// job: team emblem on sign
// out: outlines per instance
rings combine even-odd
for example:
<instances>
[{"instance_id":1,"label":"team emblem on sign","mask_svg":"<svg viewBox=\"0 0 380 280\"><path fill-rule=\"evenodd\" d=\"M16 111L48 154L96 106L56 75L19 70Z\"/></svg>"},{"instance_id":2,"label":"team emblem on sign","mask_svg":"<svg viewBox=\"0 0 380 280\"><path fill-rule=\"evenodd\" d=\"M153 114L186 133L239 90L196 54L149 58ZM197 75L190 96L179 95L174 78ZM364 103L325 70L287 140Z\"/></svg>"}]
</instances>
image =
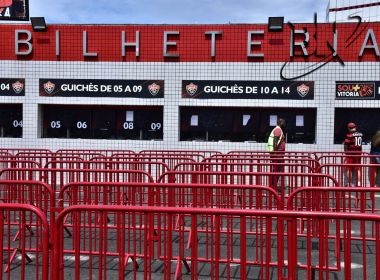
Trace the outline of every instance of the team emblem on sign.
<instances>
[{"instance_id":1,"label":"team emblem on sign","mask_svg":"<svg viewBox=\"0 0 380 280\"><path fill-rule=\"evenodd\" d=\"M158 94L160 90L160 86L155 83L150 84L152 85L148 85L148 89L150 93L154 96Z\"/></svg>"},{"instance_id":2,"label":"team emblem on sign","mask_svg":"<svg viewBox=\"0 0 380 280\"><path fill-rule=\"evenodd\" d=\"M298 86L297 89L298 94L302 97L305 97L309 92L309 88L310 90L309 86L306 85L306 84L302 84Z\"/></svg>"},{"instance_id":3,"label":"team emblem on sign","mask_svg":"<svg viewBox=\"0 0 380 280\"><path fill-rule=\"evenodd\" d=\"M191 83L187 85L186 84L186 89L187 93L191 96L195 95L197 93L198 87L196 84L192 83Z\"/></svg>"},{"instance_id":4,"label":"team emblem on sign","mask_svg":"<svg viewBox=\"0 0 380 280\"><path fill-rule=\"evenodd\" d=\"M52 94L55 88L55 84L49 81L43 84L44 89L47 94Z\"/></svg>"},{"instance_id":5,"label":"team emblem on sign","mask_svg":"<svg viewBox=\"0 0 380 280\"><path fill-rule=\"evenodd\" d=\"M17 94L21 93L24 87L24 84L19 81L17 81L11 85L13 86L12 87L15 93Z\"/></svg>"}]
</instances>

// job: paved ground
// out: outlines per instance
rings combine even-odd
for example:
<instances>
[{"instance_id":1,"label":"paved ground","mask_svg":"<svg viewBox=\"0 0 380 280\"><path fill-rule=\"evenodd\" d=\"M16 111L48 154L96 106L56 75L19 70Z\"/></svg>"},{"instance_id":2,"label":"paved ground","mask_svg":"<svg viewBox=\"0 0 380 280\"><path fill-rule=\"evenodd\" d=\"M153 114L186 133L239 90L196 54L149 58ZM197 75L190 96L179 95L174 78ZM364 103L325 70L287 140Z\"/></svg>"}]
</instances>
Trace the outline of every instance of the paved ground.
<instances>
[{"instance_id":1,"label":"paved ground","mask_svg":"<svg viewBox=\"0 0 380 280\"><path fill-rule=\"evenodd\" d=\"M311 265L315 267L319 260L320 246L328 246L328 255L322 257L331 266L341 265L340 269L328 273L329 279L344 279L344 254L346 250L344 243L332 238L325 244L320 243L317 236L309 240L305 237L299 237L297 247L299 267L297 273L298 279L306 279L306 271L300 267L306 264L306 257L309 243L312 258ZM376 269L376 253L374 241L368 241L364 244L359 240L353 240L350 245L351 255L351 279L373 279ZM104 266L103 279L118 279L119 260L113 256L102 260L97 257L90 258L83 253L79 261L80 267L79 275L81 279L89 279L91 274L94 279L100 279L98 267ZM228 253L239 259L240 250L242 245L238 234L228 236L223 234L219 236L220 244L220 256L225 259ZM264 235L255 235L255 229L247 237L247 260L265 259L265 252L259 250L264 247L265 241ZM208 254L216 254L215 247L208 248L213 242L214 234L199 234L197 255L202 257ZM218 265L219 271L219 279L240 279L240 265L234 263L226 265L222 264ZM137 262L139 266L137 270L133 270L133 262L129 262L125 268L124 279L144 279L144 259L138 257ZM155 250L155 258L151 260L149 273L153 279L163 279L166 270L164 262L158 258L158 254ZM198 279L211 279L216 272L216 266L206 262L198 262ZM64 259L64 279L75 279L75 259L72 254L65 254ZM21 267L21 257L19 253L12 264L10 272L1 274L4 279L20 279ZM97 246L106 243L100 239L99 231L82 232L81 246L89 246L89 238ZM247 279L266 279L266 271L254 265L247 265ZM31 263L25 265L25 279L36 279L35 268L36 261L34 253L30 253ZM118 238L116 231L111 230L107 235L107 247L109 251L115 250L115 243ZM276 239L273 235L270 239L271 261L275 263L278 246ZM178 255L180 238L177 233L172 235L173 255ZM363 224L354 221L351 230L352 235L359 237L360 229L363 229ZM277 279L277 266L271 266L269 270L269 279ZM190 275L182 263L182 279L192 279ZM177 261L172 259L170 279L174 279L174 274L176 267ZM65 248L71 248L72 238L65 233ZM336 227L336 223L329 221L329 233L334 236ZM368 236L373 236L373 229L371 224L366 224L365 231ZM230 226L238 231L240 224L237 218ZM155 242L155 246L160 242L162 248L166 248L166 240L162 238L161 241ZM326 275L319 277L317 268L314 272L315 279L326 278ZM191 247L184 250L189 258L191 252ZM187 230L182 240L187 242L188 234ZM265 224L255 223L256 230ZM342 233L344 228L341 222L338 230ZM111 226L114 222L112 216L108 222ZM313 226L317 230L323 225L317 224ZM4 270L7 256L4 256L3 268ZM185 226L191 227L189 219ZM199 228L205 226L204 222L199 224ZM139 241L143 241L143 236L139 235ZM363 267L363 256L365 256L365 267ZM380 198L376 196L376 202L380 202ZM367 274L365 278L363 275L363 269ZM283 253L287 256L287 247ZM190 262L186 263L190 266L194 264ZM273 231L277 226L273 224ZM132 238L125 238L126 241ZM226 249L231 248L232 252Z\"/></svg>"}]
</instances>

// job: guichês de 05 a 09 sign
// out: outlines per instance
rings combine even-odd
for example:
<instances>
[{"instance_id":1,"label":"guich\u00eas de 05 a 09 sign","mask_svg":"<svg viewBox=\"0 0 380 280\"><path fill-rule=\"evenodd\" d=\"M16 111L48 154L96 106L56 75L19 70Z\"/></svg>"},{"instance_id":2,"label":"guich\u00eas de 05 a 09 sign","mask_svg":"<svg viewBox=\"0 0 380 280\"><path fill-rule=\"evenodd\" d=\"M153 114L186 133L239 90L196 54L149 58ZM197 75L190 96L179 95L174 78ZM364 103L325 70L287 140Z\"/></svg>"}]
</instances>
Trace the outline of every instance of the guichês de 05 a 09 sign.
<instances>
[{"instance_id":1,"label":"guich\u00eas de 05 a 09 sign","mask_svg":"<svg viewBox=\"0 0 380 280\"><path fill-rule=\"evenodd\" d=\"M39 95L43 96L74 97L109 97L144 98L164 98L164 80L112 80L90 79L39 79Z\"/></svg>"}]
</instances>

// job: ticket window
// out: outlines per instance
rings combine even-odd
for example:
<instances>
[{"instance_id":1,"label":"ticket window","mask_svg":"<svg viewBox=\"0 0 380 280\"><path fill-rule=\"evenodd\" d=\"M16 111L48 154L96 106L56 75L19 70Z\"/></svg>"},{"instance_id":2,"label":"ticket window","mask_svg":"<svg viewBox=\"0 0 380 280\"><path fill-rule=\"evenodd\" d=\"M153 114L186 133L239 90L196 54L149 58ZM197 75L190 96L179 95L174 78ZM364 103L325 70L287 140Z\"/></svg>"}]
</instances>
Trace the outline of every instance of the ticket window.
<instances>
[{"instance_id":1,"label":"ticket window","mask_svg":"<svg viewBox=\"0 0 380 280\"><path fill-rule=\"evenodd\" d=\"M231 141L236 142L243 142L250 141L257 142L257 137L259 120L259 116L256 109L248 110L244 109L238 109L234 111L233 122L233 126L232 130L233 132L232 136Z\"/></svg>"},{"instance_id":2,"label":"ticket window","mask_svg":"<svg viewBox=\"0 0 380 280\"><path fill-rule=\"evenodd\" d=\"M69 113L66 108L51 106L47 106L49 107L44 107L43 112L43 130L42 137L47 138L67 138L69 124L70 120L69 117Z\"/></svg>"},{"instance_id":3,"label":"ticket window","mask_svg":"<svg viewBox=\"0 0 380 280\"><path fill-rule=\"evenodd\" d=\"M283 118L286 122L286 127L285 131L284 131L287 143L296 143L311 144L315 143L316 115L316 108L260 108L260 127L258 131L258 142L266 142L270 133L277 124L278 118Z\"/></svg>"},{"instance_id":4,"label":"ticket window","mask_svg":"<svg viewBox=\"0 0 380 280\"><path fill-rule=\"evenodd\" d=\"M83 106L67 106L55 105L51 106L49 105L43 107L43 129L42 138L92 138L91 127L91 109Z\"/></svg>"},{"instance_id":5,"label":"ticket window","mask_svg":"<svg viewBox=\"0 0 380 280\"><path fill-rule=\"evenodd\" d=\"M116 139L116 132L115 128L116 120L116 115L115 110L111 108L103 109L98 108L92 110L92 122L93 138L96 139Z\"/></svg>"},{"instance_id":6,"label":"ticket window","mask_svg":"<svg viewBox=\"0 0 380 280\"><path fill-rule=\"evenodd\" d=\"M77 108L74 108L70 111L71 115L70 121L69 128L68 138L78 138L89 139L93 138L92 127L92 112L91 108L81 107Z\"/></svg>"},{"instance_id":7,"label":"ticket window","mask_svg":"<svg viewBox=\"0 0 380 280\"><path fill-rule=\"evenodd\" d=\"M380 123L374 120L380 119L380 110L376 108L335 108L334 131L334 144L342 144L347 133L347 124L350 122L354 122L357 126L357 130L363 133L363 144L370 143L372 136L380 127Z\"/></svg>"},{"instance_id":8,"label":"ticket window","mask_svg":"<svg viewBox=\"0 0 380 280\"><path fill-rule=\"evenodd\" d=\"M295 108L290 112L286 110L279 115L286 120L286 139L287 143L302 144L315 144L316 117L316 108Z\"/></svg>"},{"instance_id":9,"label":"ticket window","mask_svg":"<svg viewBox=\"0 0 380 280\"><path fill-rule=\"evenodd\" d=\"M135 106L133 107L128 107L117 110L116 124L117 134L118 139L145 140L163 140L163 107L159 106Z\"/></svg>"},{"instance_id":10,"label":"ticket window","mask_svg":"<svg viewBox=\"0 0 380 280\"><path fill-rule=\"evenodd\" d=\"M0 137L6 137L21 138L22 136L23 121L22 116L22 105L20 104L2 104L4 105L0 105Z\"/></svg>"},{"instance_id":11,"label":"ticket window","mask_svg":"<svg viewBox=\"0 0 380 280\"><path fill-rule=\"evenodd\" d=\"M289 143L315 143L316 115L316 108L250 108L228 107L219 108L207 107L182 107L180 111L181 120L180 141L187 141L194 140L243 142L247 141L262 142L266 142L271 131L277 124L278 118L285 118L287 125L285 132L286 141Z\"/></svg>"},{"instance_id":12,"label":"ticket window","mask_svg":"<svg viewBox=\"0 0 380 280\"><path fill-rule=\"evenodd\" d=\"M180 141L232 141L234 133L233 129L234 117L234 111L229 108L198 107L182 107L180 110Z\"/></svg>"},{"instance_id":13,"label":"ticket window","mask_svg":"<svg viewBox=\"0 0 380 280\"><path fill-rule=\"evenodd\" d=\"M204 122L204 126L207 132L208 136L208 141L231 141L233 134L233 127L234 111L223 108L218 108L216 109L212 109L208 111L205 110L204 112L207 116L203 117Z\"/></svg>"},{"instance_id":14,"label":"ticket window","mask_svg":"<svg viewBox=\"0 0 380 280\"><path fill-rule=\"evenodd\" d=\"M96 106L81 106L49 105L43 107L43 132L42 137L49 138L72 138L95 139L141 139L139 140L163 139L163 107L152 108L143 106L130 108L131 107L110 106L103 108Z\"/></svg>"},{"instance_id":15,"label":"ticket window","mask_svg":"<svg viewBox=\"0 0 380 280\"><path fill-rule=\"evenodd\" d=\"M316 116L316 111L312 109L308 109L303 111L299 111L294 114L291 119L293 124L291 133L288 137L288 142L291 143L315 144L315 138Z\"/></svg>"},{"instance_id":16,"label":"ticket window","mask_svg":"<svg viewBox=\"0 0 380 280\"><path fill-rule=\"evenodd\" d=\"M161 107L159 108L151 108L146 110L142 110L138 112L139 119L141 120L140 124L142 128L142 140L163 140L163 108Z\"/></svg>"},{"instance_id":17,"label":"ticket window","mask_svg":"<svg viewBox=\"0 0 380 280\"><path fill-rule=\"evenodd\" d=\"M257 132L257 136L258 142L266 142L273 128L276 126L278 117L278 112L274 111L275 110L270 110L263 108L264 109L260 109L259 113L260 115L259 124L259 128Z\"/></svg>"},{"instance_id":18,"label":"ticket window","mask_svg":"<svg viewBox=\"0 0 380 280\"><path fill-rule=\"evenodd\" d=\"M180 141L206 141L206 132L201 126L203 116L200 110L196 110L195 108L192 110L188 108L180 108Z\"/></svg>"},{"instance_id":19,"label":"ticket window","mask_svg":"<svg viewBox=\"0 0 380 280\"><path fill-rule=\"evenodd\" d=\"M116 126L116 130L117 138L120 139L125 139L138 140L142 139L142 129L138 124L139 115L137 110L135 109L137 108L128 108L126 109L118 110L116 114L116 120L117 118Z\"/></svg>"}]
</instances>

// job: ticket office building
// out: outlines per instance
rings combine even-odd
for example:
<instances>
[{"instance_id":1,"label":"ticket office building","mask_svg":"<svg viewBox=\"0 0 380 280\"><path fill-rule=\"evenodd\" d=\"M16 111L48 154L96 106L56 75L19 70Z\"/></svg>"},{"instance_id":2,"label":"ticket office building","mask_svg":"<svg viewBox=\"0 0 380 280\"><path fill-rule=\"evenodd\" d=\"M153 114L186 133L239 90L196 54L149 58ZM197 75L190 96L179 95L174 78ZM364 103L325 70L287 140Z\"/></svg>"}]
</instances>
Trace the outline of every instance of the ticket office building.
<instances>
[{"instance_id":1,"label":"ticket office building","mask_svg":"<svg viewBox=\"0 0 380 280\"><path fill-rule=\"evenodd\" d=\"M344 63L334 60L319 68L315 67L317 58L310 54L313 44L309 36L301 32L301 24L295 31L286 25L283 32L269 33L265 25L107 26L89 26L51 25L46 33L32 32L29 25L1 25L7 37L2 38L0 57L2 66L0 85L0 138L2 147L36 147L56 149L63 148L86 148L89 140L105 139L110 141L90 141L93 148L125 148L125 140L129 140L127 148L138 150L152 147L151 140L155 140L154 148L171 149L215 148L219 150L262 149L278 118L283 118L287 121L286 138L291 150L303 149L316 150L336 150L343 140L348 122L355 121L369 143L372 134L379 128L380 111L379 94L379 57L376 38L380 25L372 22L349 49L341 47L340 38L324 34L329 39L335 40L340 58ZM351 24L340 24L340 37L348 36L355 26ZM162 41L161 45L145 46L150 39ZM197 50L191 47L194 40L199 40ZM315 25L305 24L311 34ZM104 38L117 42L110 46ZM313 67L318 68L314 71L304 71ZM309 37L308 45L303 43Z\"/></svg>"}]
</instances>

